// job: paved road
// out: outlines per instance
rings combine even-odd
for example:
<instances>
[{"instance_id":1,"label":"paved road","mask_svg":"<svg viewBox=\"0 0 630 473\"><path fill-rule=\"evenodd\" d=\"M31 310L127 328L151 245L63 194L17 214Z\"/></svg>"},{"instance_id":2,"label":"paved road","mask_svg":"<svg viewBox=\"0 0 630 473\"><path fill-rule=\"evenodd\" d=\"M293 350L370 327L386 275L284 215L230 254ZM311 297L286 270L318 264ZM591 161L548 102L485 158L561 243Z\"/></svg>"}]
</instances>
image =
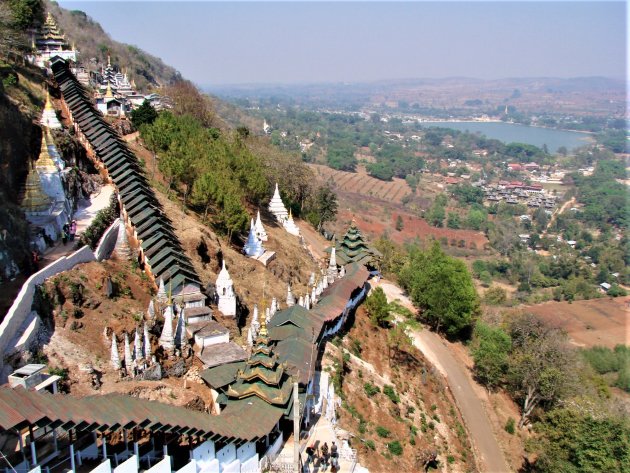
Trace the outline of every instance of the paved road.
<instances>
[{"instance_id":1,"label":"paved road","mask_svg":"<svg viewBox=\"0 0 630 473\"><path fill-rule=\"evenodd\" d=\"M500 447L495 437L483 402L473 388L473 381L466 367L462 365L452 353L447 343L437 334L427 329L423 330L416 330L409 332L415 345L426 357L446 378L449 386L466 424L474 448L478 466L483 473L503 473L512 471L506 462ZM404 306L412 307L411 303L398 286L382 279L380 283L389 300L399 299Z\"/></svg>"}]
</instances>

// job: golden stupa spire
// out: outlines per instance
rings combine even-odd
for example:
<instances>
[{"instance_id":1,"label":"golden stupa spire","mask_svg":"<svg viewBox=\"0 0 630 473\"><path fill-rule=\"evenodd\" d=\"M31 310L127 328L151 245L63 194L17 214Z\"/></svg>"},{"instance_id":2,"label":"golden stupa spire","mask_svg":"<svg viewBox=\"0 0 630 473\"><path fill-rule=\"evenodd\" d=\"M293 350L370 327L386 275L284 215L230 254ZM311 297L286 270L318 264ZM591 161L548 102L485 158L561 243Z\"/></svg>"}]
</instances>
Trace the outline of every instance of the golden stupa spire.
<instances>
[{"instance_id":1,"label":"golden stupa spire","mask_svg":"<svg viewBox=\"0 0 630 473\"><path fill-rule=\"evenodd\" d=\"M44 128L44 132L45 140L47 145L55 145L53 137L49 127L45 126Z\"/></svg>"},{"instance_id":2,"label":"golden stupa spire","mask_svg":"<svg viewBox=\"0 0 630 473\"><path fill-rule=\"evenodd\" d=\"M261 311L262 311L260 319L261 319L259 332L258 333L258 337L265 339L268 337L267 323L266 318L266 299L265 297L266 279L263 283L262 299L260 303Z\"/></svg>"},{"instance_id":3,"label":"golden stupa spire","mask_svg":"<svg viewBox=\"0 0 630 473\"><path fill-rule=\"evenodd\" d=\"M39 156L35 164L36 169L41 169L47 172L56 172L57 168L55 164L50 155L46 142L45 136L42 136L41 148Z\"/></svg>"},{"instance_id":4,"label":"golden stupa spire","mask_svg":"<svg viewBox=\"0 0 630 473\"><path fill-rule=\"evenodd\" d=\"M21 203L21 207L27 212L43 212L50 209L51 203L50 199L43 191L39 176L34 166L30 166L29 172L26 180L24 196Z\"/></svg>"},{"instance_id":5,"label":"golden stupa spire","mask_svg":"<svg viewBox=\"0 0 630 473\"><path fill-rule=\"evenodd\" d=\"M105 94L105 98L113 98L114 96L112 92L110 82L108 82L107 85L106 93Z\"/></svg>"},{"instance_id":6,"label":"golden stupa spire","mask_svg":"<svg viewBox=\"0 0 630 473\"><path fill-rule=\"evenodd\" d=\"M45 106L45 110L54 110L51 99L50 98L50 94L48 90L47 90Z\"/></svg>"}]
</instances>

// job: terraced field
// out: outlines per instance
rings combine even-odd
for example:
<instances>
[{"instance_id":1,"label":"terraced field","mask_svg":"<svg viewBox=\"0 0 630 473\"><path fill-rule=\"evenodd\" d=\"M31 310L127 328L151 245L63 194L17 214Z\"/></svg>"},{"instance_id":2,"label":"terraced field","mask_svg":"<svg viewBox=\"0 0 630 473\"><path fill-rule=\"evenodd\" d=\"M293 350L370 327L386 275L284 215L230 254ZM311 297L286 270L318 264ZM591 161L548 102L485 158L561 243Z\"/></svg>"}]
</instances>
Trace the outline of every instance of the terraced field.
<instances>
[{"instance_id":1,"label":"terraced field","mask_svg":"<svg viewBox=\"0 0 630 473\"><path fill-rule=\"evenodd\" d=\"M323 165L311 164L309 165L319 179L330 183L333 190L352 193L374 197L390 202L400 204L404 196L412 192L404 179L396 178L388 182L370 177L363 166L358 166L356 173L335 170Z\"/></svg>"}]
</instances>

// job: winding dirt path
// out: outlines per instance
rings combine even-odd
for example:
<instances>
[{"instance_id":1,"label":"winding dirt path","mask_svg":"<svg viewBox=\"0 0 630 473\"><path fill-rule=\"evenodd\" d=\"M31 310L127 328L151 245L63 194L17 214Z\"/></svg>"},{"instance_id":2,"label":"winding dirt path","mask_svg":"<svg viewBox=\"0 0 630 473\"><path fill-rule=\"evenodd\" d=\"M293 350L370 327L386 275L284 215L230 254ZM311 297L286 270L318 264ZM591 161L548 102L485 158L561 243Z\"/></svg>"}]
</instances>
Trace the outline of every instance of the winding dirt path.
<instances>
[{"instance_id":1,"label":"winding dirt path","mask_svg":"<svg viewBox=\"0 0 630 473\"><path fill-rule=\"evenodd\" d=\"M567 208L567 207L571 206L572 207L575 203L577 198L573 197L568 201L566 202L561 206L561 208L554 212L549 221L543 233L543 236L547 234L548 230L556 219L558 215L562 214Z\"/></svg>"},{"instance_id":2,"label":"winding dirt path","mask_svg":"<svg viewBox=\"0 0 630 473\"><path fill-rule=\"evenodd\" d=\"M452 349L445 340L435 333L428 330L413 330L409 332L414 344L426 357L445 377L464 419L468 431L470 435L479 469L485 473L503 473L511 471L506 461L499 444L494 434L490 420L486 411L486 401L478 395L474 388L474 382L466 367L459 362ZM382 279L377 285L383 288L389 301L398 300L405 306L413 309L412 303L399 287L392 283Z\"/></svg>"}]
</instances>

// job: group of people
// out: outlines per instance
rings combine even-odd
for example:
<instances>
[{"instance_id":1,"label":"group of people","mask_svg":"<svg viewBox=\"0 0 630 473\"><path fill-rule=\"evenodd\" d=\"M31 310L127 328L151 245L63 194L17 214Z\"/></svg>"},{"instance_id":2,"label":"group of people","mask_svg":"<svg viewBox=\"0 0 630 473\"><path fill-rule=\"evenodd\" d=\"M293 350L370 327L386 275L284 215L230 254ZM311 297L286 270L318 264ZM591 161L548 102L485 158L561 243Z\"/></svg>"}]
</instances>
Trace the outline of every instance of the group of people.
<instances>
[{"instance_id":1,"label":"group of people","mask_svg":"<svg viewBox=\"0 0 630 473\"><path fill-rule=\"evenodd\" d=\"M63 225L62 230L62 241L64 245L69 241L74 241L76 233L77 227L76 220L73 220Z\"/></svg>"},{"instance_id":2,"label":"group of people","mask_svg":"<svg viewBox=\"0 0 630 473\"><path fill-rule=\"evenodd\" d=\"M307 458L307 464L319 460L319 464L322 468L322 471L326 471L330 463L332 473L339 471L338 448L335 442L333 441L330 447L330 449L326 441L320 448L318 445L311 445L306 448Z\"/></svg>"}]
</instances>

